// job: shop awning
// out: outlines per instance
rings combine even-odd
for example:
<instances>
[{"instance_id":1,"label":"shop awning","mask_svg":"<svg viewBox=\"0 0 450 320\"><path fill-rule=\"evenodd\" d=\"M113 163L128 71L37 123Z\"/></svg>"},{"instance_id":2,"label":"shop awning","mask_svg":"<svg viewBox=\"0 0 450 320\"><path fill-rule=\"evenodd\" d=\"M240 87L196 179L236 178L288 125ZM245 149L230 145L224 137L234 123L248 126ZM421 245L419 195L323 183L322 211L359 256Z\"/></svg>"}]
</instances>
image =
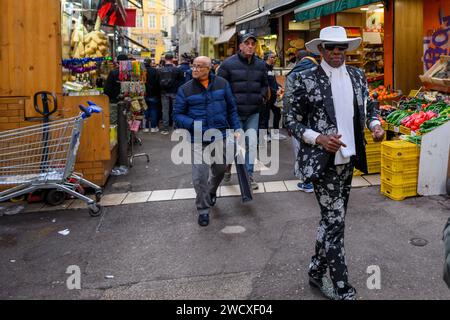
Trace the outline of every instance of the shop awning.
<instances>
[{"instance_id":1,"label":"shop awning","mask_svg":"<svg viewBox=\"0 0 450 320\"><path fill-rule=\"evenodd\" d=\"M219 44L228 42L233 36L236 32L236 27L231 27L220 34L220 35L217 39L214 44L217 45Z\"/></svg>"},{"instance_id":2,"label":"shop awning","mask_svg":"<svg viewBox=\"0 0 450 320\"><path fill-rule=\"evenodd\" d=\"M132 39L127 36L122 34L121 37L122 37L132 43L148 51L151 51L151 49L150 49L137 41Z\"/></svg>"},{"instance_id":3,"label":"shop awning","mask_svg":"<svg viewBox=\"0 0 450 320\"><path fill-rule=\"evenodd\" d=\"M261 13L251 16L245 19L240 20L236 20L236 28L238 32L242 30L254 30L258 35L258 30L265 30L261 33L266 34L269 24L269 17L273 14L293 8L298 4L299 0L279 0L279 1L267 5Z\"/></svg>"},{"instance_id":4,"label":"shop awning","mask_svg":"<svg viewBox=\"0 0 450 320\"><path fill-rule=\"evenodd\" d=\"M379 0L309 0L298 7L294 12L296 21L301 21L318 18L324 16L350 9L362 6L376 2L379 2Z\"/></svg>"}]
</instances>

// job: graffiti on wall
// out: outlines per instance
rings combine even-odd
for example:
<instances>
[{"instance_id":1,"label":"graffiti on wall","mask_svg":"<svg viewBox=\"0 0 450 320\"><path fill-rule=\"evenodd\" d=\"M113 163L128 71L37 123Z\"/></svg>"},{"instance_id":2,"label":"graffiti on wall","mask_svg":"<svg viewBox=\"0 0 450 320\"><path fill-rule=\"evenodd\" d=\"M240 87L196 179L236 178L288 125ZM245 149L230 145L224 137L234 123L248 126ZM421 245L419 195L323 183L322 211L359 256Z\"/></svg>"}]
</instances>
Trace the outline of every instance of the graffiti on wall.
<instances>
[{"instance_id":1,"label":"graffiti on wall","mask_svg":"<svg viewBox=\"0 0 450 320\"><path fill-rule=\"evenodd\" d=\"M434 31L432 35L424 38L424 56L423 58L425 71L431 68L439 59L441 55L450 55L450 45L449 41L450 35L450 16L446 16L441 18L440 19L440 28Z\"/></svg>"}]
</instances>

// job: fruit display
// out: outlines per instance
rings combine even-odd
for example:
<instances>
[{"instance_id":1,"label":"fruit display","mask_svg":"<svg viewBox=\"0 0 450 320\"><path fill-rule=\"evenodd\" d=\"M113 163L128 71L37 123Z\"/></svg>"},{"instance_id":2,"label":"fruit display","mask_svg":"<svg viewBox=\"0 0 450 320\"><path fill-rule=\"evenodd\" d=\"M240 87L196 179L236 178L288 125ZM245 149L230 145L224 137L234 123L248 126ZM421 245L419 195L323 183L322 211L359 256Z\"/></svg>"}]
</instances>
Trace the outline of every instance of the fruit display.
<instances>
[{"instance_id":1,"label":"fruit display","mask_svg":"<svg viewBox=\"0 0 450 320\"><path fill-rule=\"evenodd\" d=\"M375 99L382 101L396 98L400 97L401 93L397 91L393 90L390 89L390 86L386 87L384 85L380 85L375 88L369 91L370 98Z\"/></svg>"}]
</instances>

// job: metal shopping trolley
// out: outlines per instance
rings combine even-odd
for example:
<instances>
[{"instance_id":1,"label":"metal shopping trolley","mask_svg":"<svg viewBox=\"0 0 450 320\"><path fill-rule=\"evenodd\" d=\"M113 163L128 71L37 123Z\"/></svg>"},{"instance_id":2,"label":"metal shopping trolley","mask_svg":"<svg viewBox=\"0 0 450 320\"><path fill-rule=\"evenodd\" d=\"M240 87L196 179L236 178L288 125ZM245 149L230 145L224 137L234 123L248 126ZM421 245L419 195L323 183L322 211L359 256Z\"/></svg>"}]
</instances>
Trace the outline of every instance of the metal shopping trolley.
<instances>
[{"instance_id":1,"label":"metal shopping trolley","mask_svg":"<svg viewBox=\"0 0 450 320\"><path fill-rule=\"evenodd\" d=\"M41 124L7 131L0 132L0 186L6 186L10 188L0 193L0 202L14 198L43 189L51 190L48 192L58 192L63 195L69 194L87 203L91 217L99 216L103 208L97 203L101 200L102 189L93 183L73 173L77 153L80 143L80 137L84 121L94 113L99 113L103 110L90 101L88 107L79 106L81 113L75 117L48 122L48 119ZM78 185L84 185L94 189L96 196L95 200L81 194L77 190Z\"/></svg>"}]
</instances>

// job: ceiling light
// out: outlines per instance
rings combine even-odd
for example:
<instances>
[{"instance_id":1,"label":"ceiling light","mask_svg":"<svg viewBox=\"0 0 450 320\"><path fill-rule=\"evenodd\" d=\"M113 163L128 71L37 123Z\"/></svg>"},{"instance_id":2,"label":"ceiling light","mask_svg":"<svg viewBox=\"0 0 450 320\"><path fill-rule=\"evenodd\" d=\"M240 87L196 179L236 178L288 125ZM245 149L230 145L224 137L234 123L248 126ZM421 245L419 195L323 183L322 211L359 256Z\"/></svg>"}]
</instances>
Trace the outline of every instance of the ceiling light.
<instances>
[{"instance_id":1,"label":"ceiling light","mask_svg":"<svg viewBox=\"0 0 450 320\"><path fill-rule=\"evenodd\" d=\"M362 11L367 11L370 9L366 7L364 7L359 9Z\"/></svg>"},{"instance_id":2,"label":"ceiling light","mask_svg":"<svg viewBox=\"0 0 450 320\"><path fill-rule=\"evenodd\" d=\"M381 8L385 6L382 4L377 4L377 6Z\"/></svg>"}]
</instances>

